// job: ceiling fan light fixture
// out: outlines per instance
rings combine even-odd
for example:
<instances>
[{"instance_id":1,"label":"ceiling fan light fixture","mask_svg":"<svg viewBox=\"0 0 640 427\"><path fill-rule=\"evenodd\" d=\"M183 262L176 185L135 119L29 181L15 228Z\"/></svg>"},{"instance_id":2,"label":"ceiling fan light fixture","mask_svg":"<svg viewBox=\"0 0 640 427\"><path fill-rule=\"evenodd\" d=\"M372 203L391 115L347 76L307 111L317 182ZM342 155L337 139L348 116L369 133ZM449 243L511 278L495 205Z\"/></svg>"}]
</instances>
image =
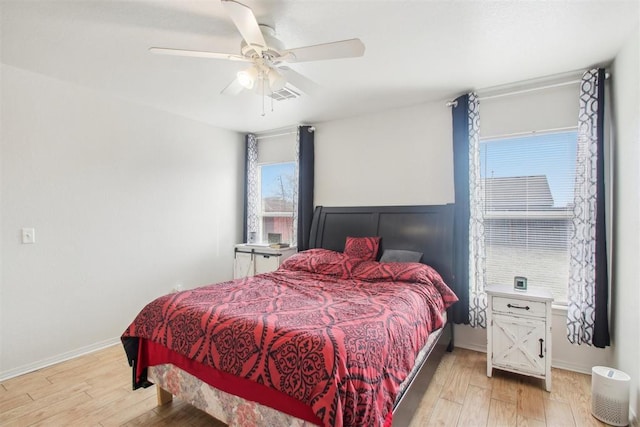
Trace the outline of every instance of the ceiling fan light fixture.
<instances>
[{"instance_id":1,"label":"ceiling fan light fixture","mask_svg":"<svg viewBox=\"0 0 640 427\"><path fill-rule=\"evenodd\" d=\"M238 81L241 85L247 89L252 89L258 76L258 71L254 65L245 70L240 71L237 73L237 77Z\"/></svg>"},{"instance_id":2,"label":"ceiling fan light fixture","mask_svg":"<svg viewBox=\"0 0 640 427\"><path fill-rule=\"evenodd\" d=\"M260 78L258 78L255 82L255 83L252 90L255 95L262 96L268 95L268 83L266 83L264 79Z\"/></svg>"},{"instance_id":3,"label":"ceiling fan light fixture","mask_svg":"<svg viewBox=\"0 0 640 427\"><path fill-rule=\"evenodd\" d=\"M269 86L271 91L274 92L278 91L284 88L286 81L285 77L275 68L271 68L268 73Z\"/></svg>"}]
</instances>

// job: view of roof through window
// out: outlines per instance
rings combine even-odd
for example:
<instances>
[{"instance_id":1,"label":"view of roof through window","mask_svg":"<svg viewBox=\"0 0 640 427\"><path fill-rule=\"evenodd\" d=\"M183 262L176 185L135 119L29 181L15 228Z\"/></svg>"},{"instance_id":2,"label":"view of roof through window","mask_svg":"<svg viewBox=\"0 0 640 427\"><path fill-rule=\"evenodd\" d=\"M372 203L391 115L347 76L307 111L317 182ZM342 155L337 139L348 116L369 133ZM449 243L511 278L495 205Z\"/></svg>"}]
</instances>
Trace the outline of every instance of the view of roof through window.
<instances>
[{"instance_id":1,"label":"view of roof through window","mask_svg":"<svg viewBox=\"0 0 640 427\"><path fill-rule=\"evenodd\" d=\"M569 245L572 222L576 163L577 131L536 134L514 138L490 139L480 141L481 175L484 200L484 219L487 284L512 283L514 276L527 276L530 287L542 287L552 290L557 303L566 302L569 270Z\"/></svg>"}]
</instances>

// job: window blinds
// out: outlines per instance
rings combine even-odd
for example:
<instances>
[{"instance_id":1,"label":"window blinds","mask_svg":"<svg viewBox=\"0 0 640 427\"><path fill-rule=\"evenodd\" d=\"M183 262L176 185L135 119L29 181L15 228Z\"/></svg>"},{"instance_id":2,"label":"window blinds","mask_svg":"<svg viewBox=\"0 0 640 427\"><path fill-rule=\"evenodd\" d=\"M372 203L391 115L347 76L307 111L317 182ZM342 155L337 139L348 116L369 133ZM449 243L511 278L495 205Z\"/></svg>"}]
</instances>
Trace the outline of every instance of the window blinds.
<instances>
[{"instance_id":1,"label":"window blinds","mask_svg":"<svg viewBox=\"0 0 640 427\"><path fill-rule=\"evenodd\" d=\"M552 291L557 304L566 302L569 270L569 248L575 179L578 105L578 84L570 84L523 93L486 99L480 98L481 121L480 128L481 175L484 198L483 205L486 258L486 284L512 284L515 276L527 276L529 288L542 287Z\"/></svg>"},{"instance_id":2,"label":"window blinds","mask_svg":"<svg viewBox=\"0 0 640 427\"><path fill-rule=\"evenodd\" d=\"M514 138L491 139L481 141L481 175L484 197L484 218L487 279L488 284L512 284L514 276L523 276L528 278L529 287L545 287L552 291L557 302L566 302L569 266L569 246L575 177L576 148L577 134L575 130L556 133L546 133Z\"/></svg>"}]
</instances>

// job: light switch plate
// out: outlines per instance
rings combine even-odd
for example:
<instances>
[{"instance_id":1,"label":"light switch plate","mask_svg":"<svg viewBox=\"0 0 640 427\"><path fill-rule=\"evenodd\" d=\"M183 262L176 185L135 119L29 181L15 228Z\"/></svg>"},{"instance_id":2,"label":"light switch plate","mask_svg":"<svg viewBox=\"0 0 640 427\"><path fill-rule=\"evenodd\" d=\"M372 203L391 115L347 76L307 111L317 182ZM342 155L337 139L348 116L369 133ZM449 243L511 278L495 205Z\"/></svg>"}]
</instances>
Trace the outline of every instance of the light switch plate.
<instances>
[{"instance_id":1,"label":"light switch plate","mask_svg":"<svg viewBox=\"0 0 640 427\"><path fill-rule=\"evenodd\" d=\"M22 228L22 243L25 244L31 244L35 243L35 229L33 228Z\"/></svg>"}]
</instances>

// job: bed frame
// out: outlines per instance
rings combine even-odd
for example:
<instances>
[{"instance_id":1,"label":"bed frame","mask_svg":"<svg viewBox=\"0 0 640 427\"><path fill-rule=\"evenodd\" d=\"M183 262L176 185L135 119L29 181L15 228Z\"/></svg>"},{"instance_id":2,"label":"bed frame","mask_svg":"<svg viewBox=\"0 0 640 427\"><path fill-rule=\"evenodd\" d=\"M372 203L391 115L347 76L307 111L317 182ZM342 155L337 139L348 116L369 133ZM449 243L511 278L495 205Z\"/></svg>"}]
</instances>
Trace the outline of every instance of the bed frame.
<instances>
[{"instance_id":1,"label":"bed frame","mask_svg":"<svg viewBox=\"0 0 640 427\"><path fill-rule=\"evenodd\" d=\"M380 254L386 249L402 249L423 252L422 263L430 265L441 274L446 283L453 283L453 221L454 207L451 203L444 205L363 207L316 207L310 233L310 248L322 248L342 252L347 236L360 237L381 236Z\"/></svg>"},{"instance_id":2,"label":"bed frame","mask_svg":"<svg viewBox=\"0 0 640 427\"><path fill-rule=\"evenodd\" d=\"M380 254L386 249L404 249L423 253L422 262L435 268L442 276L446 283L453 285L453 220L454 206L449 205L409 206L359 207L316 207L310 233L310 248L323 248L342 252L347 236L360 237L381 236ZM394 406L393 426L408 426L414 415L445 352L453 349L453 326L447 322L434 345L430 348L420 367L409 380L404 392L397 399ZM172 400L172 395L158 386L158 405L162 405Z\"/></svg>"},{"instance_id":3,"label":"bed frame","mask_svg":"<svg viewBox=\"0 0 640 427\"><path fill-rule=\"evenodd\" d=\"M342 252L347 236L360 237L381 236L380 255L386 249L404 249L423 253L422 263L430 265L440 273L446 283L453 285L453 265L454 259L453 230L454 205L441 205L362 207L316 207L310 233L310 248L323 248ZM394 408L393 426L408 426L412 419L445 352L453 350L453 325L448 322L438 340L429 353L403 393L396 401Z\"/></svg>"}]
</instances>

